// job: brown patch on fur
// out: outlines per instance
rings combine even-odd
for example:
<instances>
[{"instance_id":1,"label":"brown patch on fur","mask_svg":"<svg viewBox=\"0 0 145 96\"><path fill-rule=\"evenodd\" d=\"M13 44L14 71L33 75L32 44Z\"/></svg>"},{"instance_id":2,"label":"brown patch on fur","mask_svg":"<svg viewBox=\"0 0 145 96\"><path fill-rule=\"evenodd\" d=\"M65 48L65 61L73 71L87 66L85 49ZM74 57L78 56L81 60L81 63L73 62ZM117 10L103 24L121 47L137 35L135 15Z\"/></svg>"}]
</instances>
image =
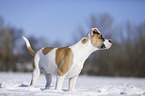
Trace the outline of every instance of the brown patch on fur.
<instances>
[{"instance_id":1,"label":"brown patch on fur","mask_svg":"<svg viewBox=\"0 0 145 96\"><path fill-rule=\"evenodd\" d=\"M97 32L100 33L98 29L96 28L93 30Z\"/></svg>"},{"instance_id":2,"label":"brown patch on fur","mask_svg":"<svg viewBox=\"0 0 145 96\"><path fill-rule=\"evenodd\" d=\"M29 46L28 49L30 53L34 56L35 55L35 51L33 50L31 46Z\"/></svg>"},{"instance_id":3,"label":"brown patch on fur","mask_svg":"<svg viewBox=\"0 0 145 96\"><path fill-rule=\"evenodd\" d=\"M47 47L43 49L42 52L44 55L48 54L53 48L54 50L54 47Z\"/></svg>"},{"instance_id":4,"label":"brown patch on fur","mask_svg":"<svg viewBox=\"0 0 145 96\"><path fill-rule=\"evenodd\" d=\"M59 76L63 76L66 72L67 73L73 63L73 60L74 56L70 48L66 47L62 47L64 48L58 48L56 51L56 56L55 60L56 64L58 67L57 73Z\"/></svg>"},{"instance_id":5,"label":"brown patch on fur","mask_svg":"<svg viewBox=\"0 0 145 96\"><path fill-rule=\"evenodd\" d=\"M91 38L91 42L93 46L97 48L101 47L102 43L103 45L103 40L98 38L102 35L100 34L94 34Z\"/></svg>"},{"instance_id":6,"label":"brown patch on fur","mask_svg":"<svg viewBox=\"0 0 145 96\"><path fill-rule=\"evenodd\" d=\"M83 44L86 44L88 41L87 37L86 39L85 37L82 41Z\"/></svg>"}]
</instances>

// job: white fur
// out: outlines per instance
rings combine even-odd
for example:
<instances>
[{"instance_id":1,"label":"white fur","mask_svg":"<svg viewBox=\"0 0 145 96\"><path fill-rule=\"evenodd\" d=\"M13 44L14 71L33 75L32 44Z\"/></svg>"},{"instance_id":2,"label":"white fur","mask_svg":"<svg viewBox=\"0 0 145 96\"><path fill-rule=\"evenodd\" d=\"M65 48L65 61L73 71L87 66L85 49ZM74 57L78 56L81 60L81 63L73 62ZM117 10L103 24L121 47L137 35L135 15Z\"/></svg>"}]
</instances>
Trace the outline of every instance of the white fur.
<instances>
[{"instance_id":1,"label":"white fur","mask_svg":"<svg viewBox=\"0 0 145 96\"><path fill-rule=\"evenodd\" d=\"M70 46L69 49L70 47L74 55L74 59L72 67L71 67L66 76L66 78L69 78L79 75L80 72L86 59L88 58L91 53L97 50L98 49L93 46L92 45L90 40L85 44L82 43L82 40L79 41L79 42L74 45ZM89 45L89 49L88 47Z\"/></svg>"},{"instance_id":2,"label":"white fur","mask_svg":"<svg viewBox=\"0 0 145 96\"><path fill-rule=\"evenodd\" d=\"M91 37L89 35L88 38L86 37L82 38L80 41L73 45L69 47L72 51L74 56L73 63L71 67L68 71L64 76L58 76L57 73L58 67L55 62L56 52L57 48L55 48L48 53L49 54L44 55L42 52L43 48L38 51L37 52L35 55L35 60L34 58L35 66L36 68L34 69L32 77L32 82L31 86L35 86L34 85L40 73L40 69L43 72L46 78L47 82L45 87L48 88L49 88L51 81L51 74L55 74L57 76L56 87L55 89L57 90L61 90L63 81L66 78L70 79L69 80L69 90L72 91L76 88L75 87L76 80L81 71L83 67L83 65L85 61L89 56L92 53L97 50L101 50L100 49L93 46L89 38ZM105 39L104 45L105 43L106 49L107 49L111 47L111 42L110 44L109 40ZM30 44L28 40L24 37L23 37L26 42L27 47L31 45ZM82 42L82 40L85 38L89 39L87 40L89 41L84 44Z\"/></svg>"},{"instance_id":3,"label":"white fur","mask_svg":"<svg viewBox=\"0 0 145 96\"><path fill-rule=\"evenodd\" d=\"M55 48L52 50L47 54L45 56L42 52L43 49L39 50L38 55L39 53L40 59L40 65L39 65L41 69L42 67L44 71L45 70L46 73L48 73L56 75L57 73L57 68L58 68L56 64L55 63L55 53L57 49L58 48ZM36 54L37 54L37 53L36 52Z\"/></svg>"},{"instance_id":4,"label":"white fur","mask_svg":"<svg viewBox=\"0 0 145 96\"><path fill-rule=\"evenodd\" d=\"M30 44L27 38L23 36L24 41L25 40L27 48L28 47L30 47Z\"/></svg>"},{"instance_id":5,"label":"white fur","mask_svg":"<svg viewBox=\"0 0 145 96\"><path fill-rule=\"evenodd\" d=\"M106 47L106 49L109 49L111 47L112 43L109 43L109 39L105 39L104 43Z\"/></svg>"}]
</instances>

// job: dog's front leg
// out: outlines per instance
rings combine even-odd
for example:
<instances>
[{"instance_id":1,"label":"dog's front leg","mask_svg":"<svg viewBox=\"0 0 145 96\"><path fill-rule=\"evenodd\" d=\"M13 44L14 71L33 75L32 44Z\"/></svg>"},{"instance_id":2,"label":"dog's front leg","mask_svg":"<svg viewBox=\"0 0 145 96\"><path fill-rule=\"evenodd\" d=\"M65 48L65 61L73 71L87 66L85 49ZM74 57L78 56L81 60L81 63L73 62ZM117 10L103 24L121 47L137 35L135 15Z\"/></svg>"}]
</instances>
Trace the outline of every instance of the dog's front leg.
<instances>
[{"instance_id":1,"label":"dog's front leg","mask_svg":"<svg viewBox=\"0 0 145 96\"><path fill-rule=\"evenodd\" d=\"M57 76L56 86L55 89L59 91L61 91L63 81L65 77L66 76Z\"/></svg>"},{"instance_id":2,"label":"dog's front leg","mask_svg":"<svg viewBox=\"0 0 145 96\"><path fill-rule=\"evenodd\" d=\"M75 91L75 88L76 80L78 76L76 76L69 79L69 91Z\"/></svg>"}]
</instances>

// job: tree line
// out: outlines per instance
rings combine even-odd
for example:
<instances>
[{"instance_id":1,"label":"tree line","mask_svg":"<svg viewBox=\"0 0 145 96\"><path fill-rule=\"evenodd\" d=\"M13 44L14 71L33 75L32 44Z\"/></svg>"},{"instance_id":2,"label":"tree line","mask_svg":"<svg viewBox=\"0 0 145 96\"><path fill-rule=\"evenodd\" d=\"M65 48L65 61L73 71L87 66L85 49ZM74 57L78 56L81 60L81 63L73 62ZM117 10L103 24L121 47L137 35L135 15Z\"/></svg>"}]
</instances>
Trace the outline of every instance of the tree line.
<instances>
[{"instance_id":1,"label":"tree line","mask_svg":"<svg viewBox=\"0 0 145 96\"><path fill-rule=\"evenodd\" d=\"M112 16L108 14L94 14L88 18L87 23L85 27L79 27L77 31L73 34L72 40L73 41L69 43L72 44L76 42L81 39L81 37L85 36L88 32L85 32L84 29L87 28L89 29L93 27L97 27L102 33L105 38L111 38L113 43L112 47L111 48L107 50L97 51L90 56L86 61L83 69L81 73L82 74L93 75L114 76L126 76L141 77L145 77L145 30L145 22L142 23L137 25L130 23L132 22L127 22L123 24L115 24L114 20ZM25 44L23 40L22 41L22 36L25 32L21 29L16 29L15 27L5 26L4 25L4 21L1 17L0 20L0 71L12 71L14 72L21 71L25 72L30 71L33 69L27 70L30 68L25 66L28 65L33 66L29 63L32 61L32 57L29 53L25 46ZM41 38L43 37L37 38L33 36L29 36L28 38L35 49L36 50L40 49L40 48L48 46L58 47L62 44L58 41L52 43L54 44L49 44L48 45L47 40L45 40ZM21 70L19 70L18 66L21 66Z\"/></svg>"},{"instance_id":2,"label":"tree line","mask_svg":"<svg viewBox=\"0 0 145 96\"><path fill-rule=\"evenodd\" d=\"M113 43L112 47L110 49L102 51L98 51L91 55L86 61L85 66L82 72L82 74L97 75L116 76L124 76L145 77L145 33L145 22L142 23L137 25L130 23L129 21L124 24L116 25L114 23L113 17L108 14L103 14L99 15L95 14L97 15L92 15L90 19L89 17L89 26L90 28L95 27L99 28L106 38L111 38Z\"/></svg>"}]
</instances>

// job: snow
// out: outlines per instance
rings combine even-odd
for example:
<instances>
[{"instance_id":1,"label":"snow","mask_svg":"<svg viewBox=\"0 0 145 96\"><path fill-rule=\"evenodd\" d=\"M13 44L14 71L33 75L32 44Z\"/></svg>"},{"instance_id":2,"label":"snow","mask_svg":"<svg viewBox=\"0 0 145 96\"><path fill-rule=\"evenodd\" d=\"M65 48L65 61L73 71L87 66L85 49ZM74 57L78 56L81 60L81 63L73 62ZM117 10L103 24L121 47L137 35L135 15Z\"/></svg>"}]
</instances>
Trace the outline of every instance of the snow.
<instances>
[{"instance_id":1,"label":"snow","mask_svg":"<svg viewBox=\"0 0 145 96\"><path fill-rule=\"evenodd\" d=\"M44 89L45 83L45 77L42 75L39 77L34 88L33 87L29 87L29 84L31 80L31 73L0 73L0 96L145 96L145 78L139 78L115 77L109 77L91 76L79 76L77 80L76 87L76 91L69 92L68 89L68 80L65 80L63 86L62 91L58 91L54 90L55 88L56 77L54 76L53 75L53 80L50 89Z\"/></svg>"}]
</instances>

